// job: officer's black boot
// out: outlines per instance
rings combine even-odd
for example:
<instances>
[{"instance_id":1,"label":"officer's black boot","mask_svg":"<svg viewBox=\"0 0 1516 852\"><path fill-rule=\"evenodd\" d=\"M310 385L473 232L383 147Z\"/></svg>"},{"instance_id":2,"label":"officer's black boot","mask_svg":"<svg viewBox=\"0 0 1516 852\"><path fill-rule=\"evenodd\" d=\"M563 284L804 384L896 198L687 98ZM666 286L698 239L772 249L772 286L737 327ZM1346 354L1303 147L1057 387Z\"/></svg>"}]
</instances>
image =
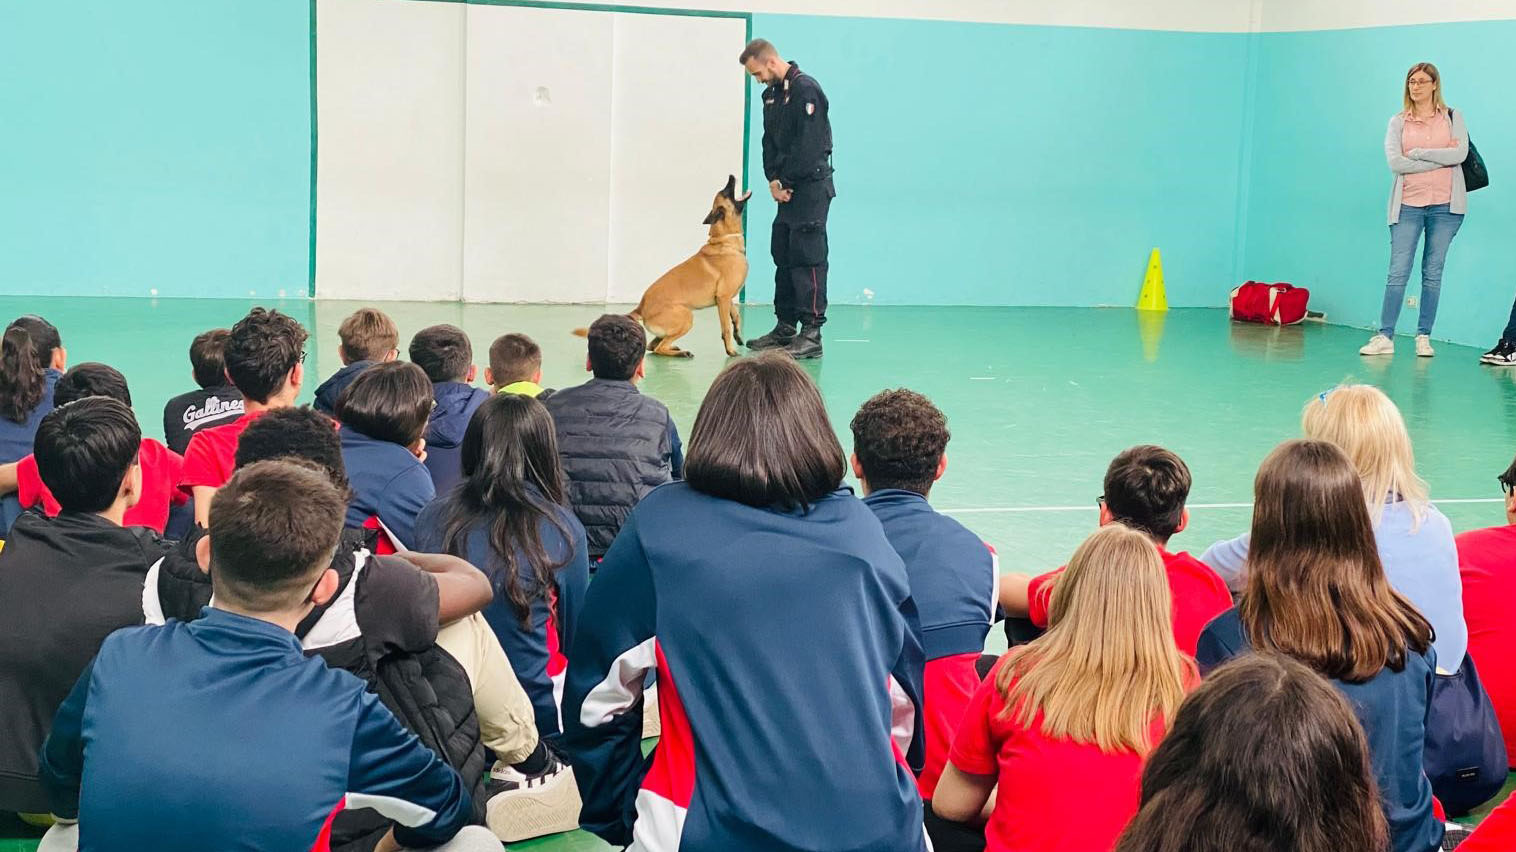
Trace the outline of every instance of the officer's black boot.
<instances>
[{"instance_id":1,"label":"officer's black boot","mask_svg":"<svg viewBox=\"0 0 1516 852\"><path fill-rule=\"evenodd\" d=\"M778 320L774 329L765 335L748 341L745 346L754 351L787 347L795 339L797 332L795 326L789 324Z\"/></svg>"},{"instance_id":2,"label":"officer's black boot","mask_svg":"<svg viewBox=\"0 0 1516 852\"><path fill-rule=\"evenodd\" d=\"M786 348L790 355L798 360L822 357L823 351L820 326L805 325Z\"/></svg>"}]
</instances>

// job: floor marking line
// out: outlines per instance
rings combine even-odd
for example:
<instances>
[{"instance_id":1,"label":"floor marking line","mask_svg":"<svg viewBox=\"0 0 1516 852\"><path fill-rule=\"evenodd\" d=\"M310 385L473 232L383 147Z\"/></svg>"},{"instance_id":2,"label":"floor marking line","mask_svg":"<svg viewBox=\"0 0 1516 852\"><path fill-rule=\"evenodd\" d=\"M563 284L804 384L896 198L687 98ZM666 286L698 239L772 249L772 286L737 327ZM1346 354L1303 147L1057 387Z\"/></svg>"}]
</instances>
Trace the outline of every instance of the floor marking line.
<instances>
[{"instance_id":1,"label":"floor marking line","mask_svg":"<svg viewBox=\"0 0 1516 852\"><path fill-rule=\"evenodd\" d=\"M1034 506L1012 507L975 507L939 509L945 514L984 514L1007 513L1058 512L1084 511L1089 512L1098 512L1098 507L1094 504L1077 506ZM1504 498L1456 498L1450 499L1433 500L1432 504L1487 504L1504 502ZM1253 503L1211 503L1207 504L1187 504L1186 509L1235 509L1252 508Z\"/></svg>"}]
</instances>

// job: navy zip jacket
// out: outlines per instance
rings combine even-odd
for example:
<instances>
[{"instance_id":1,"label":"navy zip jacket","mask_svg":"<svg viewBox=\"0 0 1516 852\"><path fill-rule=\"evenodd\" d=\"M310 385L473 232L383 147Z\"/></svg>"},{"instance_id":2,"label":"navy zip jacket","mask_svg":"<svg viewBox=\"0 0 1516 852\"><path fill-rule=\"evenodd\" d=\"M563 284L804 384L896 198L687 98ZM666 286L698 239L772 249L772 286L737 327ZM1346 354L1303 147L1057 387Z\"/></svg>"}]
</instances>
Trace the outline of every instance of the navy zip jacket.
<instances>
[{"instance_id":1,"label":"navy zip jacket","mask_svg":"<svg viewBox=\"0 0 1516 852\"><path fill-rule=\"evenodd\" d=\"M345 521L346 528L364 528L369 518L376 517L398 537L402 547L414 549L414 526L417 515L435 497L436 491L426 467L408 448L392 442L377 440L344 425L339 431L343 460L353 494Z\"/></svg>"},{"instance_id":2,"label":"navy zip jacket","mask_svg":"<svg viewBox=\"0 0 1516 852\"><path fill-rule=\"evenodd\" d=\"M426 454L425 465L431 476L437 493L444 494L451 490L461 478L461 444L468 424L476 410L492 396L490 392L462 382L442 382L434 384L434 397L436 404L431 416L426 434Z\"/></svg>"},{"instance_id":3,"label":"navy zip jacket","mask_svg":"<svg viewBox=\"0 0 1516 852\"><path fill-rule=\"evenodd\" d=\"M402 846L427 848L446 842L470 821L471 802L458 775L402 726L358 678L304 655L295 636L277 625L209 607L197 622L125 629L110 636L60 708L42 754L42 775L55 815L80 819L80 852L202 852L218 848L286 852L327 850L328 821L343 808L371 807L397 822L395 836Z\"/></svg>"},{"instance_id":4,"label":"navy zip jacket","mask_svg":"<svg viewBox=\"0 0 1516 852\"><path fill-rule=\"evenodd\" d=\"M1434 814L1432 788L1423 768L1423 753L1436 667L1435 651L1429 648L1425 655L1407 650L1405 667L1398 672L1385 668L1367 682L1355 684L1329 678L1329 682L1348 699L1364 729L1383 807L1389 825L1392 852L1424 852L1440 848L1445 826ZM1196 659L1203 675L1225 662L1252 649L1236 607L1219 615L1206 626L1198 641Z\"/></svg>"},{"instance_id":5,"label":"navy zip jacket","mask_svg":"<svg viewBox=\"0 0 1516 852\"><path fill-rule=\"evenodd\" d=\"M560 693L571 643L590 578L585 530L573 513L564 507L554 507L557 521L567 533L567 538L547 517L538 521L538 532L549 561L565 563L556 571L550 599L539 599L530 606L529 623L523 628L505 593L504 566L490 542L488 523L477 523L467 532L462 552L451 551L480 569L489 577L496 596L483 613L504 650L517 677L533 705L536 727L540 738L556 736L561 729L557 697ZM450 495L442 495L422 511L416 526L417 550L433 553L449 553L444 543ZM518 551L516 558L525 581L525 556Z\"/></svg>"},{"instance_id":6,"label":"navy zip jacket","mask_svg":"<svg viewBox=\"0 0 1516 852\"><path fill-rule=\"evenodd\" d=\"M880 520L888 540L903 559L920 620L923 649L926 661L923 686L924 726L926 741L925 765L917 781L922 797L930 799L946 764L957 728L981 679L976 668L995 615L999 571L993 549L957 521L934 510L923 495L909 490L881 489L863 500Z\"/></svg>"},{"instance_id":7,"label":"navy zip jacket","mask_svg":"<svg viewBox=\"0 0 1516 852\"><path fill-rule=\"evenodd\" d=\"M335 405L342 392L362 371L376 363L368 360L355 361L343 367L318 386L315 392L313 406L316 410L329 416L335 416Z\"/></svg>"},{"instance_id":8,"label":"navy zip jacket","mask_svg":"<svg viewBox=\"0 0 1516 852\"><path fill-rule=\"evenodd\" d=\"M563 745L572 762L583 801L580 824L614 845L693 852L911 852L925 849L923 810L909 763L920 766L919 694L923 663L904 566L868 509L845 488L817 500L807 512L759 508L706 495L681 482L654 489L633 511L597 572L580 617L565 688ZM643 678L656 669L663 738L646 762L640 749Z\"/></svg>"},{"instance_id":9,"label":"navy zip jacket","mask_svg":"<svg viewBox=\"0 0 1516 852\"><path fill-rule=\"evenodd\" d=\"M0 463L14 462L32 453L36 434L42 420L53 408L54 388L62 373L55 369L49 368L44 371L45 379L43 396L21 424L0 416Z\"/></svg>"}]
</instances>

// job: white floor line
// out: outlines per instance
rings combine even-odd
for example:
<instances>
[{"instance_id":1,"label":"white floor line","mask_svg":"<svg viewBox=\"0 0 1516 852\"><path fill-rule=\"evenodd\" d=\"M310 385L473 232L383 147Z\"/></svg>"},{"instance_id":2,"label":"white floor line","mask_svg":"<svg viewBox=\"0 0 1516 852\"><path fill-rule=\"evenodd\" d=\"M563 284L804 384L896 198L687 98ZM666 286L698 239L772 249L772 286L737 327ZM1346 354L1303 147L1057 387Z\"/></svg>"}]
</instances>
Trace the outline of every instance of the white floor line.
<instances>
[{"instance_id":1,"label":"white floor line","mask_svg":"<svg viewBox=\"0 0 1516 852\"><path fill-rule=\"evenodd\" d=\"M1097 512L1099 508L1095 504L1076 506L1045 506L952 508L939 510L946 514L982 514L1048 512ZM1249 503L1227 503L1187 504L1186 508L1191 510L1226 509L1239 509L1252 508L1253 504ZM1487 504L1504 502L1503 498L1456 498L1433 500L1433 504Z\"/></svg>"}]
</instances>

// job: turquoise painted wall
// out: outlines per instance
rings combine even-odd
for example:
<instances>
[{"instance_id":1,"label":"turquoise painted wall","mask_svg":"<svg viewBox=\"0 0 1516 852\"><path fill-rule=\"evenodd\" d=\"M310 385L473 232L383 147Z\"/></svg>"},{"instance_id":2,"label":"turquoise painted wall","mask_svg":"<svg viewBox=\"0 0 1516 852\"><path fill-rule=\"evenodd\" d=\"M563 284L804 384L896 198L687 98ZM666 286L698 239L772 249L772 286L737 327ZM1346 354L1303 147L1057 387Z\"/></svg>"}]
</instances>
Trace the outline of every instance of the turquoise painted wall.
<instances>
[{"instance_id":1,"label":"turquoise painted wall","mask_svg":"<svg viewBox=\"0 0 1516 852\"><path fill-rule=\"evenodd\" d=\"M1386 122L1399 107L1404 72L1416 61L1433 61L1442 72L1448 103L1464 111L1471 135L1491 170L1492 186L1470 195L1468 216L1450 251L1434 337L1487 346L1498 337L1516 289L1516 113L1511 107L1508 82L1516 77L1516 20L1303 33L1261 35L1242 273L1250 278L1291 281L1311 288L1313 305L1327 311L1331 321L1367 327L1376 326L1388 261L1388 232L1385 218L1391 181L1382 151ZM1414 334L1415 309L1404 309L1400 331ZM1407 295L1418 292L1419 266Z\"/></svg>"},{"instance_id":2,"label":"turquoise painted wall","mask_svg":"<svg viewBox=\"0 0 1516 852\"><path fill-rule=\"evenodd\" d=\"M305 295L308 277L310 125L308 0L72 0L68 2L17 2L0 3L0 154L0 292L14 294L93 295L237 296Z\"/></svg>"},{"instance_id":3,"label":"turquoise painted wall","mask_svg":"<svg viewBox=\"0 0 1516 852\"><path fill-rule=\"evenodd\" d=\"M1131 305L1135 302L1151 247L1162 248L1171 305L1217 305L1231 285L1249 36L755 14L753 35L769 39L821 82L832 104L838 195L831 212L831 299L857 303L867 287L881 304ZM773 292L767 239L775 205L764 192L759 141L762 102L755 96L749 160L756 201L750 206L750 298L768 300Z\"/></svg>"}]
</instances>

